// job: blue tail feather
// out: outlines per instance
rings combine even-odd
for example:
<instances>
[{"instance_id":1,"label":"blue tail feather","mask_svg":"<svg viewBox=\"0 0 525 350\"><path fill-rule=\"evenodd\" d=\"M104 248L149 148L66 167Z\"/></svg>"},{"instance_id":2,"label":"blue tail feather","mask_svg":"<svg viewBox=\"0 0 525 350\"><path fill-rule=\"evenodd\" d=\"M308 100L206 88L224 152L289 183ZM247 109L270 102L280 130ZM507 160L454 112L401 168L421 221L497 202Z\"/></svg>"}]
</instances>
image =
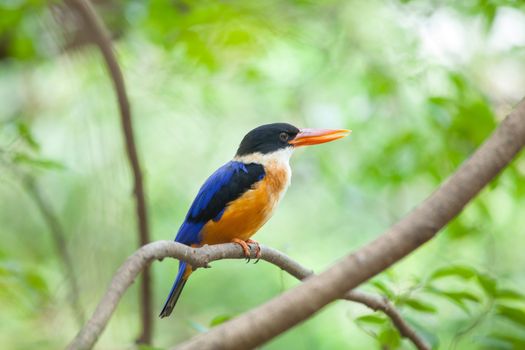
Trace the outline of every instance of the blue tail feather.
<instances>
[{"instance_id":1,"label":"blue tail feather","mask_svg":"<svg viewBox=\"0 0 525 350\"><path fill-rule=\"evenodd\" d=\"M169 316L172 312L175 306L185 284L187 280L183 278L186 270L187 263L182 261L179 264L179 268L177 276L168 297L160 314L159 317L163 318Z\"/></svg>"}]
</instances>

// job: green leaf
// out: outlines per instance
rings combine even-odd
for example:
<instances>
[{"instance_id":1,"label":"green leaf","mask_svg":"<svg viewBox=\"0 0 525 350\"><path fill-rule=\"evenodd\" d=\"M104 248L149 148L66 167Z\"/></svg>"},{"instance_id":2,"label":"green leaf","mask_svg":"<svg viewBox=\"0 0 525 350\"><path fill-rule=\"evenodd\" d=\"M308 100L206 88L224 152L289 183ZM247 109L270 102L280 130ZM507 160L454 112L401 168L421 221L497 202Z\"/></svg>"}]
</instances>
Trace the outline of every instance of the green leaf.
<instances>
[{"instance_id":1,"label":"green leaf","mask_svg":"<svg viewBox=\"0 0 525 350\"><path fill-rule=\"evenodd\" d=\"M465 291L461 291L463 292L445 292L445 295L455 298L463 300L468 300L470 301L479 303L481 301L479 297L476 295L472 293Z\"/></svg>"},{"instance_id":2,"label":"green leaf","mask_svg":"<svg viewBox=\"0 0 525 350\"><path fill-rule=\"evenodd\" d=\"M465 291L444 291L439 289L433 288L428 290L432 292L436 295L443 296L456 300L467 300L480 303L479 302L481 301L479 297L472 293Z\"/></svg>"},{"instance_id":3,"label":"green leaf","mask_svg":"<svg viewBox=\"0 0 525 350\"><path fill-rule=\"evenodd\" d=\"M494 4L490 4L490 2L486 2L486 4L483 8L483 13L485 21L485 26L484 26L487 33L490 32L496 16L498 7Z\"/></svg>"},{"instance_id":4,"label":"green leaf","mask_svg":"<svg viewBox=\"0 0 525 350\"><path fill-rule=\"evenodd\" d=\"M476 270L471 267L462 265L451 265L453 266L448 266L435 270L430 277L430 280L434 280L440 278L452 276L456 276L465 279L469 279L477 274Z\"/></svg>"},{"instance_id":5,"label":"green leaf","mask_svg":"<svg viewBox=\"0 0 525 350\"><path fill-rule=\"evenodd\" d=\"M482 338L476 339L476 342L480 344L481 345L480 349L487 350L513 350L513 349L512 345L507 342L497 339L490 337L484 337Z\"/></svg>"},{"instance_id":6,"label":"green leaf","mask_svg":"<svg viewBox=\"0 0 525 350\"><path fill-rule=\"evenodd\" d=\"M446 291L438 289L439 288L429 287L427 291L437 296L445 298L452 302L466 312L469 313L469 309L465 303L465 301L469 301L478 303L481 301L479 297L472 293L465 291Z\"/></svg>"},{"instance_id":7,"label":"green leaf","mask_svg":"<svg viewBox=\"0 0 525 350\"><path fill-rule=\"evenodd\" d=\"M428 102L435 105L442 107L445 107L454 106L455 102L451 99L447 97L437 96L432 96L428 98Z\"/></svg>"},{"instance_id":8,"label":"green leaf","mask_svg":"<svg viewBox=\"0 0 525 350\"><path fill-rule=\"evenodd\" d=\"M50 169L61 170L65 169L64 165L56 161L51 160L42 158L35 158L23 153L17 153L13 158L14 163L22 164L26 164L46 169Z\"/></svg>"},{"instance_id":9,"label":"green leaf","mask_svg":"<svg viewBox=\"0 0 525 350\"><path fill-rule=\"evenodd\" d=\"M369 283L385 295L387 298L392 300L395 299L395 293L390 289L388 287L385 283L379 280L373 280Z\"/></svg>"},{"instance_id":10,"label":"green leaf","mask_svg":"<svg viewBox=\"0 0 525 350\"><path fill-rule=\"evenodd\" d=\"M18 133L21 138L33 149L35 150L39 150L40 146L32 134L32 133L28 125L22 122L18 122L17 127Z\"/></svg>"},{"instance_id":11,"label":"green leaf","mask_svg":"<svg viewBox=\"0 0 525 350\"><path fill-rule=\"evenodd\" d=\"M44 278L37 273L32 271L27 271L24 276L24 279L25 283L33 289L42 293L47 293L48 289L47 284Z\"/></svg>"},{"instance_id":12,"label":"green leaf","mask_svg":"<svg viewBox=\"0 0 525 350\"><path fill-rule=\"evenodd\" d=\"M499 332L495 332L488 335L488 338L494 340L499 341L505 343L509 345L508 349L525 349L525 338L519 337L515 335L511 334L503 333Z\"/></svg>"},{"instance_id":13,"label":"green leaf","mask_svg":"<svg viewBox=\"0 0 525 350\"><path fill-rule=\"evenodd\" d=\"M373 324L380 325L385 323L386 321L385 317L381 315L377 314L371 314L369 315L360 316L354 320L356 323L365 324Z\"/></svg>"},{"instance_id":14,"label":"green leaf","mask_svg":"<svg viewBox=\"0 0 525 350\"><path fill-rule=\"evenodd\" d=\"M497 309L497 314L523 327L525 327L525 311L524 311L520 309L510 307L502 305L498 305L496 311Z\"/></svg>"},{"instance_id":15,"label":"green leaf","mask_svg":"<svg viewBox=\"0 0 525 350\"><path fill-rule=\"evenodd\" d=\"M514 290L508 289L498 289L495 297L498 299L522 300L525 300L525 295Z\"/></svg>"},{"instance_id":16,"label":"green leaf","mask_svg":"<svg viewBox=\"0 0 525 350\"><path fill-rule=\"evenodd\" d=\"M486 274L478 274L477 277L479 284L489 296L495 296L497 289L497 283L495 279Z\"/></svg>"},{"instance_id":17,"label":"green leaf","mask_svg":"<svg viewBox=\"0 0 525 350\"><path fill-rule=\"evenodd\" d=\"M411 298L413 299L408 299L404 300L402 304L403 304L417 311L425 313L436 313L437 309L432 305L427 303L420 300L415 299Z\"/></svg>"},{"instance_id":18,"label":"green leaf","mask_svg":"<svg viewBox=\"0 0 525 350\"><path fill-rule=\"evenodd\" d=\"M216 326L225 322L231 319L234 316L228 315L218 315L211 320L209 326L212 327Z\"/></svg>"},{"instance_id":19,"label":"green leaf","mask_svg":"<svg viewBox=\"0 0 525 350\"><path fill-rule=\"evenodd\" d=\"M394 349L399 347L401 343L401 339L400 335L397 330L394 329L390 327L387 328L382 330L378 335L378 340L382 345L386 345L390 348L394 348Z\"/></svg>"}]
</instances>

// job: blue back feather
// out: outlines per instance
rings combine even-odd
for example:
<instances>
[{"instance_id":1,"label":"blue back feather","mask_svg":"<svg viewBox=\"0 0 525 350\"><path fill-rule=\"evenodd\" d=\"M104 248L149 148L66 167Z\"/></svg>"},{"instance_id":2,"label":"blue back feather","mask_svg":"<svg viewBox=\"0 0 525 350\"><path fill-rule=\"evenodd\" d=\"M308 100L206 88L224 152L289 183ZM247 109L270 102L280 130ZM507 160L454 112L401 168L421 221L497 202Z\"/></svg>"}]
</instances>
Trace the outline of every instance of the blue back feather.
<instances>
[{"instance_id":1,"label":"blue back feather","mask_svg":"<svg viewBox=\"0 0 525 350\"><path fill-rule=\"evenodd\" d=\"M176 236L175 241L188 245L201 243L200 232L207 221L196 221L191 219L198 217L200 213L206 209L213 197L222 187L227 186L234 175L240 171L248 173L245 163L234 161L230 161L218 169L208 178L199 191L190 208L187 215ZM212 220L219 221L226 208L227 202L222 209ZM264 178L264 172L258 179Z\"/></svg>"},{"instance_id":2,"label":"blue back feather","mask_svg":"<svg viewBox=\"0 0 525 350\"><path fill-rule=\"evenodd\" d=\"M210 176L201 188L191 206L185 219L176 236L175 241L188 245L197 244L201 242L201 231L205 224L210 220L219 221L224 213L228 204L240 196L257 182L263 179L266 174L262 165L253 163L247 164L234 161L230 161L221 167ZM163 309L160 314L160 317L166 317L170 315L179 297L186 282L185 273L188 265L185 261L180 261L179 270L175 281Z\"/></svg>"}]
</instances>

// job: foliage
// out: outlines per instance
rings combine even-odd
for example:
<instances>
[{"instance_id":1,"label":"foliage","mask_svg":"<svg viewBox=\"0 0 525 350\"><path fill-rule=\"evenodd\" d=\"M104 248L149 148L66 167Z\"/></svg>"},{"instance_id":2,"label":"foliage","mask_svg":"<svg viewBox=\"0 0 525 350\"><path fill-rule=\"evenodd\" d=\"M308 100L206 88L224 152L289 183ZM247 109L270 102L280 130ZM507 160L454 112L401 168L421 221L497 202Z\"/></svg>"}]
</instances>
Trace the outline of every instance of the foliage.
<instances>
[{"instance_id":1,"label":"foliage","mask_svg":"<svg viewBox=\"0 0 525 350\"><path fill-rule=\"evenodd\" d=\"M351 139L300 152L293 158L294 184L275 216L255 238L280 249L318 272L342 255L365 244L421 201L482 143L525 91L525 3L509 0L436 1L432 0L365 1L180 1L96 1L96 7L111 31L129 91L140 154L144 162L154 239L171 239L204 177L229 158L245 131L259 124L281 120L308 127L347 127L354 131ZM59 263L43 220L20 185L26 174L37 180L57 211L67 234L67 247L74 257L86 310L92 309L115 269L135 247L131 183L122 143L113 91L99 56L82 34L82 26L61 3L32 0L10 0L0 3L0 97L6 102L0 112L0 234L3 242L0 257L0 322L8 327L0 336L0 343L11 349L62 347L76 332ZM525 278L522 272L525 219L520 210L525 204L525 163L522 156L436 238L419 251L366 284L364 288L388 297L417 331L436 349L524 349ZM263 302L297 282L265 264L245 265L229 261L215 263L213 269L194 273L172 318L156 322L155 346L166 348ZM313 319L269 343L265 348L410 348L385 316L343 301L327 308ZM126 348L136 334L138 323L136 289L120 304L118 313L101 340L100 348ZM174 261L154 265L155 304L160 307L177 270Z\"/></svg>"},{"instance_id":2,"label":"foliage","mask_svg":"<svg viewBox=\"0 0 525 350\"><path fill-rule=\"evenodd\" d=\"M433 305L441 299L457 307L461 312L453 333L452 344L459 342L461 338L466 337L478 327L483 327L483 323L491 323L491 332L472 341L478 349L490 346L494 348L519 348L523 345L519 337L519 330L524 324L525 295L515 290L504 288L499 285L497 280L469 265L447 265L433 271L421 279L416 279L402 290L396 290L395 281L388 275L372 280L370 286L393 302L396 306L433 348L440 348L440 341L429 329L425 329L423 325L427 323L431 324L429 317L436 318L441 313L449 312L446 308L439 310ZM356 317L355 322L378 341L381 346L394 349L401 347L401 338L393 326L384 315L376 313ZM514 324L515 328L509 327L509 323Z\"/></svg>"}]
</instances>

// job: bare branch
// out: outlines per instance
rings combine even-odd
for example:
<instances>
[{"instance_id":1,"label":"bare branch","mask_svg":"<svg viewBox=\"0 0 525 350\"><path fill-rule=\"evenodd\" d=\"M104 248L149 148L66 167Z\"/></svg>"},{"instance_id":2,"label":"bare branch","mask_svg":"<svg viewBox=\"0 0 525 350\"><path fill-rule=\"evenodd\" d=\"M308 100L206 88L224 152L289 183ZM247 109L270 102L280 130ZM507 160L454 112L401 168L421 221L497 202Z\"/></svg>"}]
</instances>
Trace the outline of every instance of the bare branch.
<instances>
[{"instance_id":1,"label":"bare branch","mask_svg":"<svg viewBox=\"0 0 525 350\"><path fill-rule=\"evenodd\" d=\"M411 340L417 348L421 350L430 349L423 339L419 337L415 331L404 321L399 313L387 298L383 298L379 297L359 291L351 290L346 293L342 298L363 304L375 311L382 311L388 316L401 335ZM309 270L282 253L271 248L265 247L265 252L263 259L273 264L278 266L299 280L303 280L307 277L313 274L313 271Z\"/></svg>"},{"instance_id":2,"label":"bare branch","mask_svg":"<svg viewBox=\"0 0 525 350\"><path fill-rule=\"evenodd\" d=\"M476 152L446 181L427 199L398 223L393 226L377 239L356 252L345 257L323 273L309 278L303 283L264 304L189 340L176 348L178 349L250 349L258 346L313 315L327 304L341 297L347 292L395 263L435 236L438 231L462 211L465 205L505 167L509 164L525 144L525 100L522 100L515 109Z\"/></svg>"},{"instance_id":3,"label":"bare branch","mask_svg":"<svg viewBox=\"0 0 525 350\"><path fill-rule=\"evenodd\" d=\"M128 159L132 170L134 181L134 192L136 200L136 209L138 224L139 242L139 246L143 246L149 242L149 231L147 209L140 162L138 156L134 136L129 102L126 91L123 75L112 48L112 44L104 24L100 19L91 5L89 0L65 0L70 7L78 12L96 44L99 48L104 58L116 92L120 113L122 129L125 142ZM140 343L150 343L152 334L152 314L151 287L152 283L149 267L145 267L142 279L141 288L141 309L142 333L137 341Z\"/></svg>"},{"instance_id":4,"label":"bare branch","mask_svg":"<svg viewBox=\"0 0 525 350\"><path fill-rule=\"evenodd\" d=\"M71 350L88 349L92 347L106 326L124 293L129 287L140 272L154 260L160 260L166 257L170 257L186 261L195 267L208 267L210 262L222 259L244 259L244 253L238 244L226 244L207 246L200 248L192 248L173 241L157 241L144 246L127 259L114 276L106 293L100 302L91 318L70 344L67 349ZM408 338L421 350L429 349L421 338L404 322L399 314L389 302L378 297L355 291L351 291L344 295L346 299L364 304L374 310L381 310L389 316L402 335ZM314 273L310 270L304 267L284 254L272 248L261 246L261 259L274 264L298 279L302 280ZM252 256L255 256L255 250L252 246Z\"/></svg>"},{"instance_id":5,"label":"bare branch","mask_svg":"<svg viewBox=\"0 0 525 350\"><path fill-rule=\"evenodd\" d=\"M363 304L376 311L381 311L387 315L402 336L412 341L416 348L420 350L430 350L430 346L415 332L401 316L400 314L386 297L380 297L354 290L353 290L346 293L344 297L345 299Z\"/></svg>"}]
</instances>

